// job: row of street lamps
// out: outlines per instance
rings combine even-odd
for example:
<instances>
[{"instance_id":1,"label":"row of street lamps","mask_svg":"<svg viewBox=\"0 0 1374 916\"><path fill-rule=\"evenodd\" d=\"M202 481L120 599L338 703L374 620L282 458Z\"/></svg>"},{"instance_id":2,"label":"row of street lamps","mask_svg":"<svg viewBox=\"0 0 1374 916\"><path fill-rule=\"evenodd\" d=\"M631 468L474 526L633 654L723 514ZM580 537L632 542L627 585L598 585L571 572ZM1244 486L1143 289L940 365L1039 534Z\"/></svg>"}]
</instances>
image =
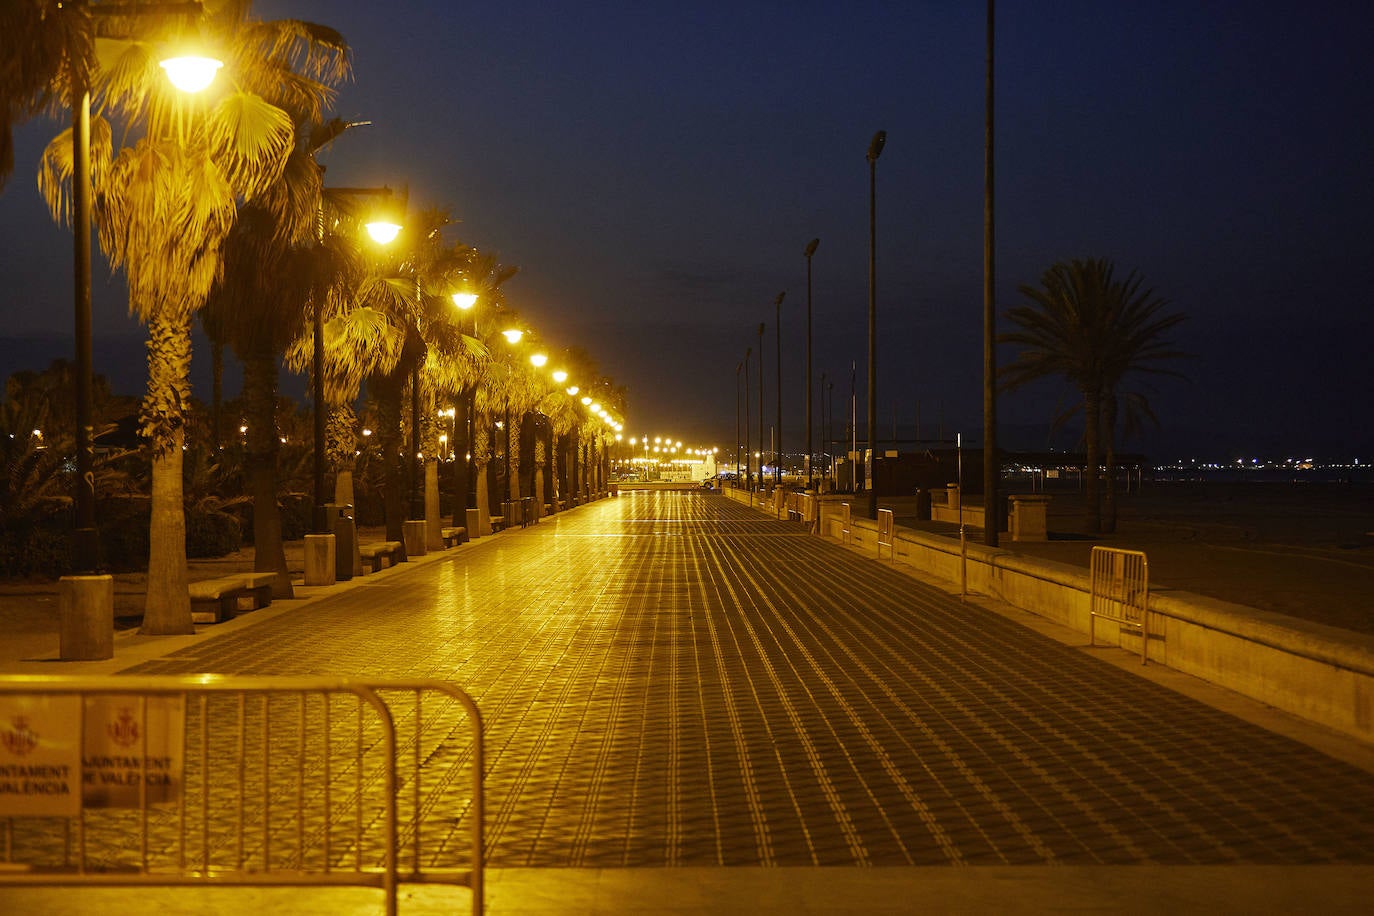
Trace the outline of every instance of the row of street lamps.
<instances>
[{"instance_id":1,"label":"row of street lamps","mask_svg":"<svg viewBox=\"0 0 1374 916\"><path fill-rule=\"evenodd\" d=\"M868 370L868 451L874 455L877 411L876 390L876 162L885 146L886 132L879 129L873 136L866 155L869 166L869 223ZM812 384L812 259L819 246L819 238L814 238L806 246L803 253L807 264L806 379L806 453L805 464L808 490L814 486L814 458ZM785 296L785 290L775 297L775 346L776 392L775 441L772 449L775 485L781 485L783 444L782 422L781 335L781 305ZM742 369L745 394L744 448L746 460L750 454L748 446L748 409L749 365L752 348L747 348L744 359L737 366L737 437L736 468L739 468L738 453L740 437L738 386ZM761 453L763 444L763 396L762 343L765 325L758 325L759 347L759 444ZM868 517L877 518L876 490L867 479ZM752 465L744 473L752 491ZM763 466L760 458L759 475L762 483Z\"/></svg>"},{"instance_id":2,"label":"row of street lamps","mask_svg":"<svg viewBox=\"0 0 1374 916\"><path fill-rule=\"evenodd\" d=\"M73 193L73 248L76 445L75 522L72 545L72 573L79 578L99 574L99 539L95 516L94 458L92 402L91 216L90 77L78 62L71 69ZM313 352L311 361L314 442L312 530L318 534L333 533L326 508L326 408L324 390L324 329L322 297L317 295L312 305ZM194 93L210 88L224 62L208 56L177 54L159 62L169 82L181 92ZM202 11L200 3L170 3L141 10L121 5L117 8L85 7L94 15L182 14L197 15ZM374 242L384 245L394 240L401 230L400 222L387 216L375 216L364 225ZM332 194L391 198L390 187L370 188L328 188ZM608 410L585 396L581 403L618 431L624 427ZM479 298L473 292L461 291L452 293L453 304L462 311L470 310ZM511 344L519 342L522 332L516 328L502 332ZM551 375L557 384L564 385L568 374L560 368ZM542 368L548 357L541 353L531 356L533 366ZM569 396L575 396L579 389L574 384L564 388ZM319 242L323 243L324 227L321 218Z\"/></svg>"}]
</instances>

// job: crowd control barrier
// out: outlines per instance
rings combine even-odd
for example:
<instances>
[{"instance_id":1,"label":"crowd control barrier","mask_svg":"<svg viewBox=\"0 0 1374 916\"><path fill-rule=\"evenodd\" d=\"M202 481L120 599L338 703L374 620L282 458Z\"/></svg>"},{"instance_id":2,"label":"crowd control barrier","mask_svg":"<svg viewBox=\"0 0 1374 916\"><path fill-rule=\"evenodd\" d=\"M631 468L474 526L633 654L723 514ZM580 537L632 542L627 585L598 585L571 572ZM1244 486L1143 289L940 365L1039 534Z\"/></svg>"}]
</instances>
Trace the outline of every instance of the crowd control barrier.
<instances>
[{"instance_id":1,"label":"crowd control barrier","mask_svg":"<svg viewBox=\"0 0 1374 916\"><path fill-rule=\"evenodd\" d=\"M203 676L56 677L16 675L0 678L0 885L107 885L366 886L383 890L387 916L395 916L400 883L444 883L470 888L473 914L483 911L483 739L480 713L468 694L445 681Z\"/></svg>"},{"instance_id":2,"label":"crowd control barrier","mask_svg":"<svg viewBox=\"0 0 1374 916\"><path fill-rule=\"evenodd\" d=\"M1147 660L1149 633L1147 612L1149 601L1148 560L1144 552L1096 546L1091 550L1090 565L1090 646L1095 644L1095 624L1099 617L1117 622L1125 627L1138 630L1141 637L1141 660L1144 665Z\"/></svg>"}]
</instances>

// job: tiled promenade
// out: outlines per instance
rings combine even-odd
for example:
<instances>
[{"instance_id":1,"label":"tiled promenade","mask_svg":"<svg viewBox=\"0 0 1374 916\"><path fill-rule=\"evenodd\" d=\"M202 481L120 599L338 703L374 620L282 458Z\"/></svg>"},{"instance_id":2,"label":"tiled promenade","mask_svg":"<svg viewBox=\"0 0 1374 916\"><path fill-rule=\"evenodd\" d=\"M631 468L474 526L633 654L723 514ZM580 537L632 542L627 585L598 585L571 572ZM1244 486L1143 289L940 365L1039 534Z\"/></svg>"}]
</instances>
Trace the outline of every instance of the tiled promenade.
<instances>
[{"instance_id":1,"label":"tiled promenade","mask_svg":"<svg viewBox=\"0 0 1374 916\"><path fill-rule=\"evenodd\" d=\"M445 678L468 688L483 709L488 735L488 851L493 869L676 866L1374 866L1374 775L1202 704L874 562L714 495L638 492L625 494L359 582L331 596L128 669L143 673L316 674Z\"/></svg>"}]
</instances>

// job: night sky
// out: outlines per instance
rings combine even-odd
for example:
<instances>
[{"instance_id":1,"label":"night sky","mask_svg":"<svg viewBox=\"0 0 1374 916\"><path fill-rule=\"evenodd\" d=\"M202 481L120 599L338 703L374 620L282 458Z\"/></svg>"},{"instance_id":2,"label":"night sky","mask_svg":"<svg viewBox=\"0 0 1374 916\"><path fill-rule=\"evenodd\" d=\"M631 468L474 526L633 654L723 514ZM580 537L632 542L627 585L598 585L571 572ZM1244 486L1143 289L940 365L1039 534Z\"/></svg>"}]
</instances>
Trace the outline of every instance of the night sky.
<instances>
[{"instance_id":1,"label":"night sky","mask_svg":"<svg viewBox=\"0 0 1374 916\"><path fill-rule=\"evenodd\" d=\"M814 378L834 378L836 424L847 407L851 361L857 364L859 418L866 414L868 142L878 128L889 134L878 168L879 418L889 437L895 409L900 438L955 433L981 439L984 3L974 2L522 2L479 4L276 0L256 4L258 16L311 19L339 29L354 47L355 81L342 87L334 114L375 124L344 136L324 158L332 184L409 186L412 204L447 207L460 222L451 235L521 266L508 298L553 345L582 345L630 395L626 435L663 434L725 449L734 437L737 364L765 321L766 418L774 418L774 297L783 289L783 430L788 451L802 448L807 241L821 238L814 262ZM1189 378L1142 381L1163 427L1125 444L1157 459L1307 456L1374 460L1372 349L1374 168L1374 16L1368 3L1003 1L997 8L997 292L999 313L1021 302L1017 289L1058 259L1112 257L1191 317L1176 335ZM0 200L0 374L71 356L71 235L47 218L34 183L39 150L61 124L37 120L20 129L16 171ZM142 391L141 339L120 285L96 264L96 368L127 394ZM1001 398L1002 444L1014 448L1073 447L1075 432L1049 433L1049 421L1074 395L1050 383ZM196 350L197 393L208 397L208 351Z\"/></svg>"}]
</instances>

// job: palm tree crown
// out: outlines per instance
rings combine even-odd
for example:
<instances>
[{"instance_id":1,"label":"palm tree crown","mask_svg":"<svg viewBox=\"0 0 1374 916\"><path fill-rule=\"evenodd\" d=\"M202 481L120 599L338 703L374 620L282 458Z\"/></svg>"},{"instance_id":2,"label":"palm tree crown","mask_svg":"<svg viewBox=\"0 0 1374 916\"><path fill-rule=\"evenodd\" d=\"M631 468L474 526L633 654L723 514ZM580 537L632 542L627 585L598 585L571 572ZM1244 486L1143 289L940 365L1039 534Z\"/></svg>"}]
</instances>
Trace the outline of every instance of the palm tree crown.
<instances>
[{"instance_id":1,"label":"palm tree crown","mask_svg":"<svg viewBox=\"0 0 1374 916\"><path fill-rule=\"evenodd\" d=\"M1123 380L1135 373L1179 375L1164 364L1183 356L1164 337L1186 317L1183 313L1164 313L1169 301L1156 296L1135 270L1119 281L1111 259L1075 260L1053 264L1042 276L1039 288L1023 284L1019 289L1031 303L1008 311L1007 318L1020 329L999 335L999 342L1021 345L1020 353L999 372L1002 388L1011 389L1046 376L1064 376L1083 397L1088 474L1087 487L1089 531L1097 532L1101 526L1098 480L1099 451L1104 439L1111 455L1115 437L1116 405ZM1128 397L1132 416L1153 416L1142 394L1134 392Z\"/></svg>"}]
</instances>

